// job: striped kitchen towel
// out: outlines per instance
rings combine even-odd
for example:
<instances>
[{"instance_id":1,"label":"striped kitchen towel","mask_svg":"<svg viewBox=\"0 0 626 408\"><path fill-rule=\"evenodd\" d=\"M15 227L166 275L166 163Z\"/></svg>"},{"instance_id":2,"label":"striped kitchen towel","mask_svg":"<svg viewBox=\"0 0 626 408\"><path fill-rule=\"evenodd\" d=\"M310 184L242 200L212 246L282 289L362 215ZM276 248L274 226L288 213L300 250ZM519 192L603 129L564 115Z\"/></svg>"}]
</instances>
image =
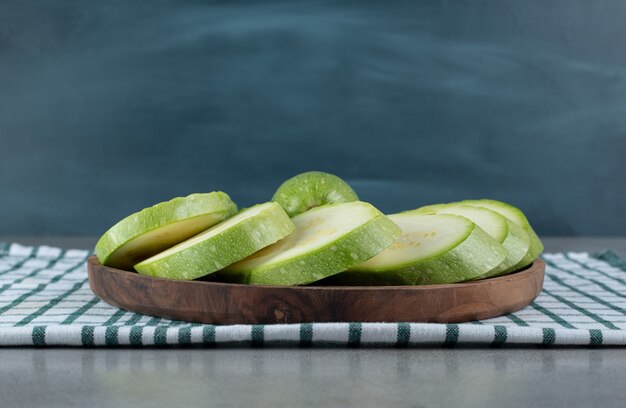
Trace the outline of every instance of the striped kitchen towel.
<instances>
[{"instance_id":1,"label":"striped kitchen towel","mask_svg":"<svg viewBox=\"0 0 626 408\"><path fill-rule=\"evenodd\" d=\"M496 318L459 324L393 323L318 323L262 325L207 325L175 321L124 311L109 305L95 297L88 286L86 261L91 252L84 250L63 250L49 246L30 247L14 244L0 243L0 346L143 346L180 345L301 346L388 346L395 347L467 344L490 345L530 344L541 345L583 345L587 346L626 345L626 261L609 251L593 255L586 253L556 253L542 255L547 264L545 283L542 293L531 305L520 311Z\"/></svg>"}]
</instances>

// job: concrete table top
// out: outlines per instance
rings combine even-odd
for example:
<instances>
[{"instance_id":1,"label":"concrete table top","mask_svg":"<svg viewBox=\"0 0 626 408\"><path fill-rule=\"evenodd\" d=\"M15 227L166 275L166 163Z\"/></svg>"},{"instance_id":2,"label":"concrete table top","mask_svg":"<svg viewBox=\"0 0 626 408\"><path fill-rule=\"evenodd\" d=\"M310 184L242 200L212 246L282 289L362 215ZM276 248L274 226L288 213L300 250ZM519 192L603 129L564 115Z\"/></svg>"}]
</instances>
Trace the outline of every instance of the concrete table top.
<instances>
[{"instance_id":1,"label":"concrete table top","mask_svg":"<svg viewBox=\"0 0 626 408\"><path fill-rule=\"evenodd\" d=\"M388 349L173 349L64 349L0 348L0 407L155 407L159 406L280 407L338 406L379 407L486 407L490 406L559 407L626 407L626 348L542 348L538 347L492 348L457 347L452 348ZM546 252L611 249L626 256L626 238L584 238L546 237ZM0 237L0 241L82 248L92 248L96 238L70 237Z\"/></svg>"}]
</instances>

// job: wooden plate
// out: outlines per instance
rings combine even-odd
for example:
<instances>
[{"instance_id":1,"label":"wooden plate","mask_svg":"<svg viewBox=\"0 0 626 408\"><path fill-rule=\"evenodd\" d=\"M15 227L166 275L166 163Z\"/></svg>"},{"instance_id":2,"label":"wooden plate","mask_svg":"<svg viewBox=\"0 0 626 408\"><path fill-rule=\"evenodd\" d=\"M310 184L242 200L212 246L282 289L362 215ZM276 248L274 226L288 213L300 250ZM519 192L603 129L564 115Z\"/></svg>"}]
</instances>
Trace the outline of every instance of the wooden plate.
<instances>
[{"instance_id":1,"label":"wooden plate","mask_svg":"<svg viewBox=\"0 0 626 408\"><path fill-rule=\"evenodd\" d=\"M489 318L516 311L530 304L539 294L543 284L545 265L539 258L527 269L506 276L465 283L422 286L294 286L290 287L272 286L258 286L201 281L179 281L150 277L101 265L93 255L88 261L89 280L92 291L105 302L123 309L149 315L184 321L219 324L255 324L321 322L460 322Z\"/></svg>"}]
</instances>

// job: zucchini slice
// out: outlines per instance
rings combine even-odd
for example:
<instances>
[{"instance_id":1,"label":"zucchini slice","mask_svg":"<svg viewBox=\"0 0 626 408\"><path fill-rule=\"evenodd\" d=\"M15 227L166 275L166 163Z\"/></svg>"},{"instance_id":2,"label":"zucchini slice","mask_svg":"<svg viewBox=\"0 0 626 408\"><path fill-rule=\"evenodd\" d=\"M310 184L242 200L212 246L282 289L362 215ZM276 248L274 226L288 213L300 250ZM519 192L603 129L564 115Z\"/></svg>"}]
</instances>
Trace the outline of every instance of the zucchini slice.
<instances>
[{"instance_id":1,"label":"zucchini slice","mask_svg":"<svg viewBox=\"0 0 626 408\"><path fill-rule=\"evenodd\" d=\"M96 254L100 262L104 265L120 269L131 270L134 265L205 230L229 217L237 212L237 207L227 194L222 192L210 192L212 193L194 194L184 197L180 197L148 207L121 220L103 234L97 243L95 249Z\"/></svg>"},{"instance_id":2,"label":"zucchini slice","mask_svg":"<svg viewBox=\"0 0 626 408\"><path fill-rule=\"evenodd\" d=\"M135 269L141 274L172 279L192 280L215 272L256 252L265 247L274 243L290 234L295 228L288 215L278 203L268 202L245 209L234 216L195 236L144 261L135 265Z\"/></svg>"},{"instance_id":3,"label":"zucchini slice","mask_svg":"<svg viewBox=\"0 0 626 408\"><path fill-rule=\"evenodd\" d=\"M378 254L391 245L400 235L400 229L387 217L369 203L355 201L353 202L319 206L293 217L292 220L296 227L295 232L284 239L242 261L232 265L218 275L226 281L250 284L279 285L301 285L311 283L343 271L350 267L361 263Z\"/></svg>"},{"instance_id":4,"label":"zucchini slice","mask_svg":"<svg viewBox=\"0 0 626 408\"><path fill-rule=\"evenodd\" d=\"M482 199L478 200L465 200L460 203L486 208L498 212L522 228L527 232L530 240L530 248L528 253L526 256L518 266L518 268L526 266L532 263L535 259L539 257L544 250L544 246L522 211L515 207L506 203L500 201L488 199Z\"/></svg>"},{"instance_id":5,"label":"zucchini slice","mask_svg":"<svg viewBox=\"0 0 626 408\"><path fill-rule=\"evenodd\" d=\"M487 274L498 267L506 259L506 249L474 223L464 217L447 214L423 214L412 212L406 212L388 216L403 230L400 239L380 254L361 264L324 282L330 284L373 285L415 285L452 283L470 280Z\"/></svg>"},{"instance_id":6,"label":"zucchini slice","mask_svg":"<svg viewBox=\"0 0 626 408\"><path fill-rule=\"evenodd\" d=\"M502 244L507 251L507 256L504 262L497 268L481 278L503 275L518 269L524 266L526 256L530 249L530 240L528 235L524 229L497 212L490 210L486 208L467 205L460 203L444 204L432 205L413 210L420 213L449 214L463 216L475 223L497 241Z\"/></svg>"}]
</instances>

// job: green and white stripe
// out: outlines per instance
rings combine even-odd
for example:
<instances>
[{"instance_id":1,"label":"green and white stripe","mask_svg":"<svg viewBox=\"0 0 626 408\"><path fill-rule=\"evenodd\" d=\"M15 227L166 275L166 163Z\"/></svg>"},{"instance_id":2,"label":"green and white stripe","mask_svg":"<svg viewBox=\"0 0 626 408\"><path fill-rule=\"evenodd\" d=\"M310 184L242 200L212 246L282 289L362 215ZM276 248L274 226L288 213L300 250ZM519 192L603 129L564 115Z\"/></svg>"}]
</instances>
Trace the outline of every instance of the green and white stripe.
<instances>
[{"instance_id":1,"label":"green and white stripe","mask_svg":"<svg viewBox=\"0 0 626 408\"><path fill-rule=\"evenodd\" d=\"M0 346L68 346L89 347L186 345L197 344L212 346L240 344L252 347L279 345L298 347L338 346L343 347L412 347L424 345L453 346L457 344L473 344L491 346L530 344L553 346L566 345L599 346L626 345L626 261L610 251L592 255L585 253L544 254L548 266L543 292L531 306L515 313L491 319L461 324L389 323L321 323L262 325L238 325L220 326L195 324L145 316L115 308L95 298L88 286L85 261L90 252L79 250L65 251L47 246L33 247L0 243Z\"/></svg>"}]
</instances>

